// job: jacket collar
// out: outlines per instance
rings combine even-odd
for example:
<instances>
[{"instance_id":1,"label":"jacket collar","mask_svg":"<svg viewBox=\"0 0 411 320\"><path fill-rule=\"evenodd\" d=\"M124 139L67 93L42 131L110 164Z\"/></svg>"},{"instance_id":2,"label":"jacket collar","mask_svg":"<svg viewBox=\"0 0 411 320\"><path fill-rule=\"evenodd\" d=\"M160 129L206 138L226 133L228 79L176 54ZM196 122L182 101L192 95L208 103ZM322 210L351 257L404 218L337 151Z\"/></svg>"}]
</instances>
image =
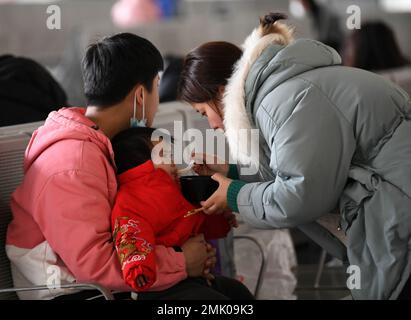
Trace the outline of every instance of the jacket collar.
<instances>
[{"instance_id":1,"label":"jacket collar","mask_svg":"<svg viewBox=\"0 0 411 320\"><path fill-rule=\"evenodd\" d=\"M243 46L244 53L227 84L224 99L224 122L227 139L233 159L241 164L252 164L258 168L259 164L258 149L260 134L251 134L250 129L256 129L255 116L258 107L267 94L282 83L304 72L318 68L341 64L341 58L334 49L314 40L308 39L299 39L295 41L292 36L293 30L277 21L268 29L260 26L247 38Z\"/></svg>"},{"instance_id":2,"label":"jacket collar","mask_svg":"<svg viewBox=\"0 0 411 320\"><path fill-rule=\"evenodd\" d=\"M152 173L155 171L154 165L152 161L150 160L149 160L144 163L140 165L126 171L119 175L118 176L118 181L120 185L125 184L129 182L134 180L139 179Z\"/></svg>"},{"instance_id":3,"label":"jacket collar","mask_svg":"<svg viewBox=\"0 0 411 320\"><path fill-rule=\"evenodd\" d=\"M63 140L75 140L91 142L101 150L115 168L114 156L110 140L104 134L101 130L99 130L93 122L85 116L85 108L63 108L50 113L43 126L39 127L33 134L27 149L24 165L25 172L29 169L36 159L44 152L53 145Z\"/></svg>"}]
</instances>

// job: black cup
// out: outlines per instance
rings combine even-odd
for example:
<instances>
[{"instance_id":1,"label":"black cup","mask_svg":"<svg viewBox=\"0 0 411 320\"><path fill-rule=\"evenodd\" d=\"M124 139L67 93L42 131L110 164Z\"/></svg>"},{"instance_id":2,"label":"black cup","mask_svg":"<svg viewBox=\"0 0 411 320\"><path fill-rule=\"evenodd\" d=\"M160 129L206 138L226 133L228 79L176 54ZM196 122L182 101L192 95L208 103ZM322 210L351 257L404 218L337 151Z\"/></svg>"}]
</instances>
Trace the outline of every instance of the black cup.
<instances>
[{"instance_id":1,"label":"black cup","mask_svg":"<svg viewBox=\"0 0 411 320\"><path fill-rule=\"evenodd\" d=\"M180 181L182 193L186 199L188 201L193 204L198 204L202 201L206 200L216 191L219 186L219 183L215 181L209 176L184 176L180 177Z\"/></svg>"}]
</instances>

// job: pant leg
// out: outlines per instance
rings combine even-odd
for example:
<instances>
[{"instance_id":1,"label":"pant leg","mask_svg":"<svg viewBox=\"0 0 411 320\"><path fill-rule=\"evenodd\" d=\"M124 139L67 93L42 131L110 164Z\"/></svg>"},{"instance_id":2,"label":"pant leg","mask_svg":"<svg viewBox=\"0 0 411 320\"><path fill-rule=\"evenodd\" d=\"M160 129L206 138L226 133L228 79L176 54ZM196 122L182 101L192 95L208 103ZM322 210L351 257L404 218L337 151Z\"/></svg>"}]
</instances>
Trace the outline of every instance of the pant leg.
<instances>
[{"instance_id":1,"label":"pant leg","mask_svg":"<svg viewBox=\"0 0 411 320\"><path fill-rule=\"evenodd\" d=\"M207 285L204 279L200 278L187 278L174 286L168 289L162 291L154 292L143 292L138 294L138 300L230 300L226 296L213 288Z\"/></svg>"},{"instance_id":2,"label":"pant leg","mask_svg":"<svg viewBox=\"0 0 411 320\"><path fill-rule=\"evenodd\" d=\"M212 288L225 296L231 300L256 300L252 294L245 285L238 281L234 279L221 276L216 276L216 278L213 282Z\"/></svg>"},{"instance_id":3,"label":"pant leg","mask_svg":"<svg viewBox=\"0 0 411 320\"><path fill-rule=\"evenodd\" d=\"M211 288L203 278L187 278L176 285L163 291L155 292L144 292L138 294L138 300L254 300L253 296L247 288L240 282L234 279L221 276L216 276L216 279L212 283ZM94 290L89 291L82 291L77 293L56 297L55 300L82 300L101 295L100 291ZM116 300L131 299L130 292L123 293L118 293L114 295ZM102 297L97 300L104 300L104 298Z\"/></svg>"},{"instance_id":4,"label":"pant leg","mask_svg":"<svg viewBox=\"0 0 411 320\"><path fill-rule=\"evenodd\" d=\"M411 276L406 283L404 287L399 296L397 299L400 300L411 300Z\"/></svg>"},{"instance_id":5,"label":"pant leg","mask_svg":"<svg viewBox=\"0 0 411 320\"><path fill-rule=\"evenodd\" d=\"M226 277L233 278L237 275L234 257L234 240L233 236L234 236L233 230L231 230L226 237L218 240L218 247L219 251L218 260L220 261L221 275Z\"/></svg>"},{"instance_id":6,"label":"pant leg","mask_svg":"<svg viewBox=\"0 0 411 320\"><path fill-rule=\"evenodd\" d=\"M71 294L60 295L52 299L55 300L100 300L104 301L105 299L102 295L100 291L96 290L86 290ZM131 300L131 292L115 292L117 293L113 293L114 299L117 300Z\"/></svg>"}]
</instances>

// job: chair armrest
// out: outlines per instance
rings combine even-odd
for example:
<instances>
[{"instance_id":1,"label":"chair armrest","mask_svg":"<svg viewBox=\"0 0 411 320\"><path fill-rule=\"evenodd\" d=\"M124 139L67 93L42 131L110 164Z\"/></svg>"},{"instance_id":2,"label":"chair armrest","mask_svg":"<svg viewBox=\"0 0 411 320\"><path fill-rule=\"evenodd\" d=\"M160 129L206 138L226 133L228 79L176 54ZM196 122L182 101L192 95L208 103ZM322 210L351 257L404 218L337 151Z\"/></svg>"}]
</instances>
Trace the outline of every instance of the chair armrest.
<instances>
[{"instance_id":1,"label":"chair armrest","mask_svg":"<svg viewBox=\"0 0 411 320\"><path fill-rule=\"evenodd\" d=\"M266 262L266 258L263 247L262 246L259 242L258 240L251 236L241 235L237 235L239 236L233 236L233 240L239 239L237 240L243 239L248 240L252 242L256 245L260 252L261 256L261 264L255 289L254 296L257 297L262 286L263 274L265 270Z\"/></svg>"},{"instance_id":2,"label":"chair armrest","mask_svg":"<svg viewBox=\"0 0 411 320\"><path fill-rule=\"evenodd\" d=\"M111 291L104 287L100 285L91 283L76 283L72 284L64 284L56 286L56 287L66 289L73 289L92 290L96 290L100 292L105 299L106 300L114 300L114 296L112 295ZM34 286L32 287L18 288L0 289L0 295L1 293L22 292L31 291L48 290L53 287L51 287L46 285L41 285L43 286Z\"/></svg>"},{"instance_id":3,"label":"chair armrest","mask_svg":"<svg viewBox=\"0 0 411 320\"><path fill-rule=\"evenodd\" d=\"M344 262L348 261L347 254L347 239L343 231L338 229L339 221L339 214L331 213L321 217L321 218L314 222L303 225L298 226L298 229L305 233L308 237L333 256Z\"/></svg>"},{"instance_id":4,"label":"chair armrest","mask_svg":"<svg viewBox=\"0 0 411 320\"><path fill-rule=\"evenodd\" d=\"M347 246L347 237L340 227L339 222L340 224L340 218L339 214L333 213L329 213L319 218L316 222L326 229L335 237L339 240L346 246Z\"/></svg>"}]
</instances>

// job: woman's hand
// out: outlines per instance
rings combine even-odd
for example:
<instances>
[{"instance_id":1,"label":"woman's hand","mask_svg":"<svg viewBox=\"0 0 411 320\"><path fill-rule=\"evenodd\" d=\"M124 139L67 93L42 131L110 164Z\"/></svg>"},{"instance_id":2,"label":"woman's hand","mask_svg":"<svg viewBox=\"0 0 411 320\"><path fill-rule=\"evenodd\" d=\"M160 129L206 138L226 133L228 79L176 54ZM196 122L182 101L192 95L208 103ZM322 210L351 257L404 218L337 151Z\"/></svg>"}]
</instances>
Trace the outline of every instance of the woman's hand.
<instances>
[{"instance_id":1,"label":"woman's hand","mask_svg":"<svg viewBox=\"0 0 411 320\"><path fill-rule=\"evenodd\" d=\"M215 173L211 178L219 183L219 188L211 195L209 199L200 203L204 209L204 213L209 214L217 214L222 213L227 210L229 210L227 202L227 193L229 186L233 180L230 179L222 175L223 174Z\"/></svg>"},{"instance_id":2,"label":"woman's hand","mask_svg":"<svg viewBox=\"0 0 411 320\"><path fill-rule=\"evenodd\" d=\"M226 177L229 171L229 164L215 155L211 155L203 153L193 153L192 158L195 162L193 169L197 174L204 176L208 175L210 176L216 173L220 173Z\"/></svg>"}]
</instances>

